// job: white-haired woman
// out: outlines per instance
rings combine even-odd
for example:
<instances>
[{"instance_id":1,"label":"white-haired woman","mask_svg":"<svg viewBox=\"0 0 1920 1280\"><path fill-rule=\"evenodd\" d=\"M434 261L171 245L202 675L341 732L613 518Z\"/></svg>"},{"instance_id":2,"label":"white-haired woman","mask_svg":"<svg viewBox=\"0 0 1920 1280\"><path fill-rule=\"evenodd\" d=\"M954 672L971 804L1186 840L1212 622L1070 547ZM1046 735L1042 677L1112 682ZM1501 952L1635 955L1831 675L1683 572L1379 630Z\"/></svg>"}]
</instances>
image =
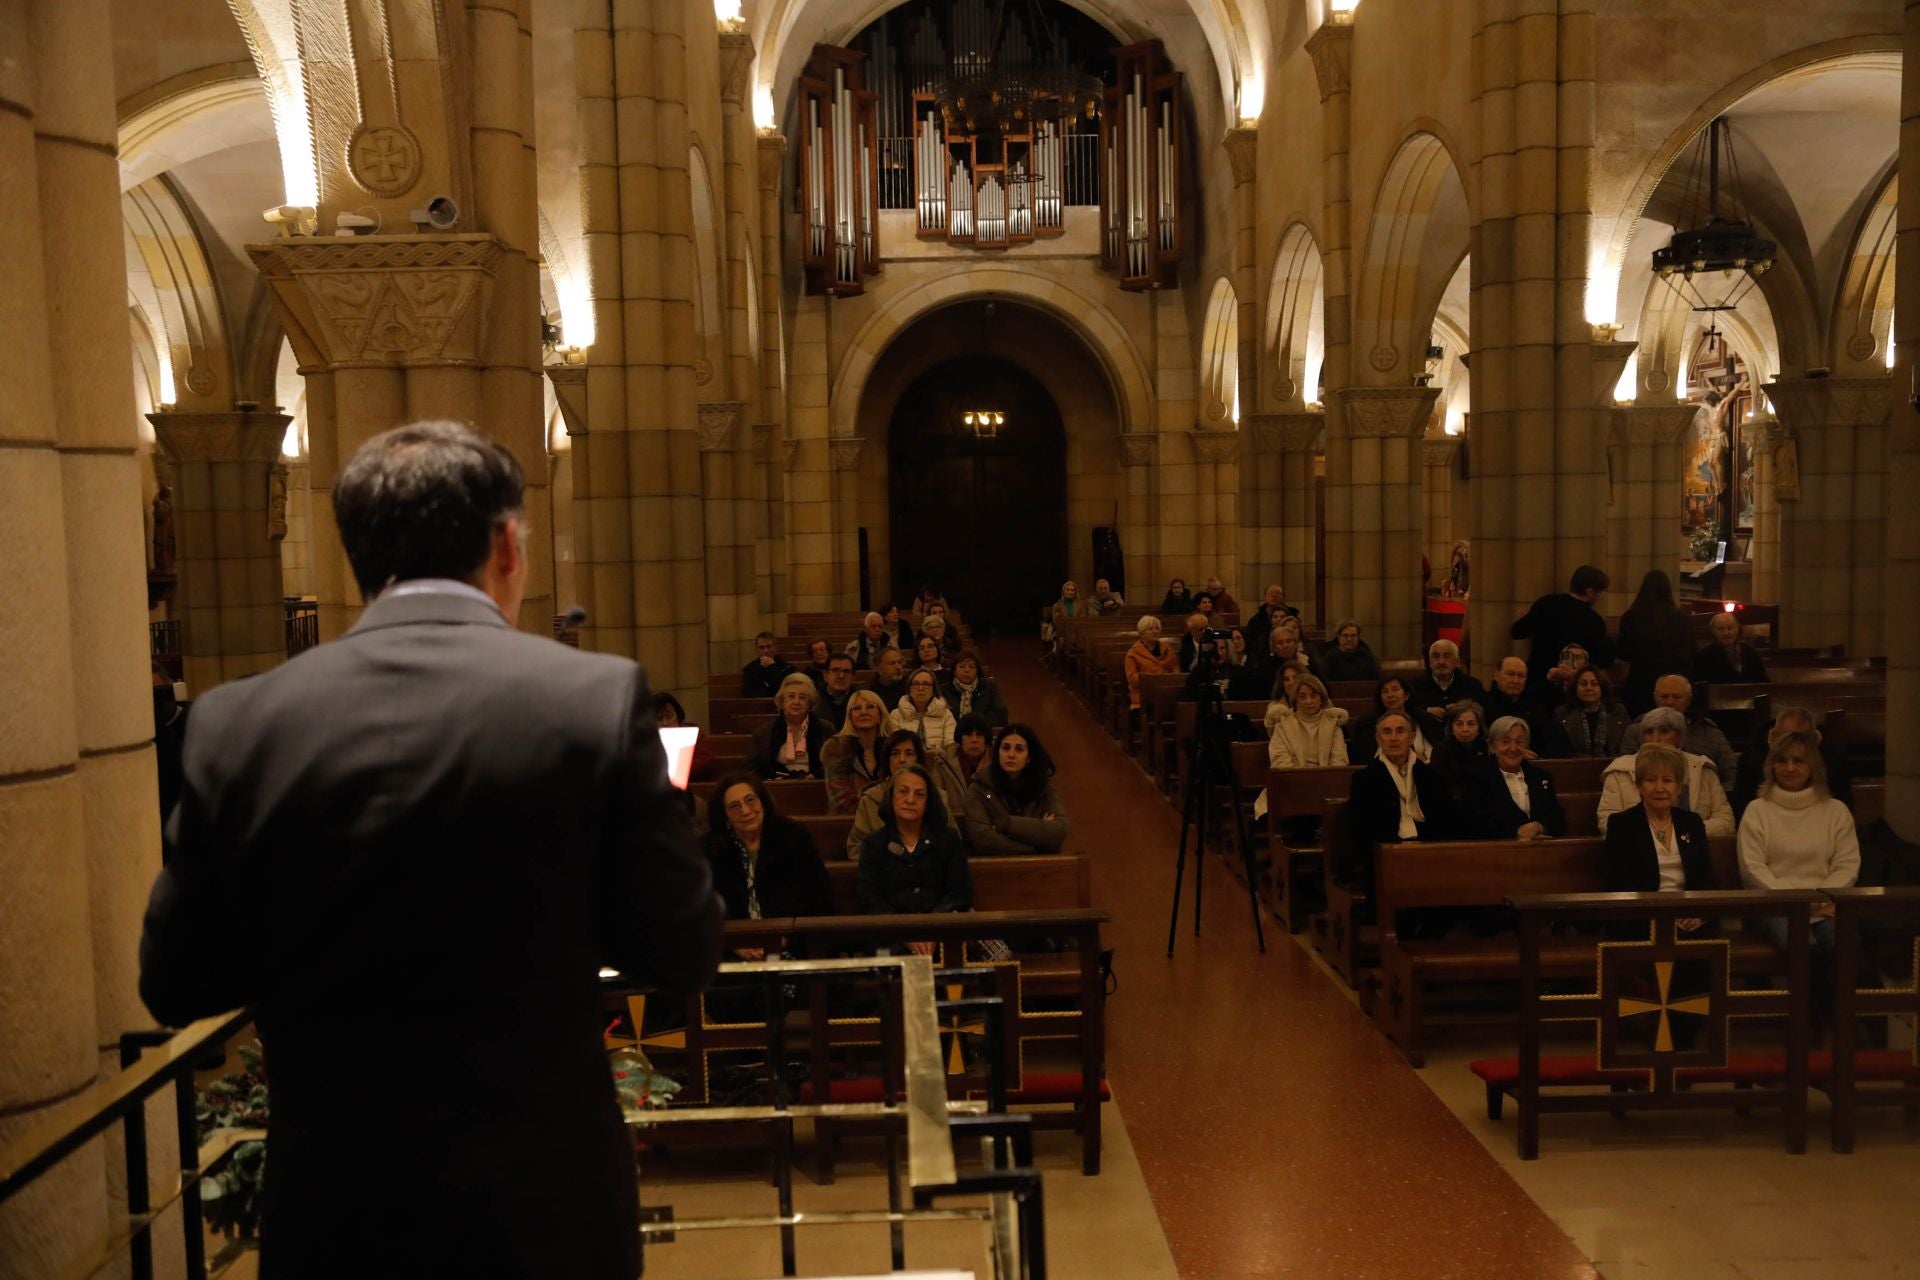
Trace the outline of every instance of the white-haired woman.
<instances>
[{"instance_id":1,"label":"white-haired woman","mask_svg":"<svg viewBox=\"0 0 1920 1280\"><path fill-rule=\"evenodd\" d=\"M1525 718L1505 715L1494 720L1487 733L1489 755L1473 772L1465 788L1468 825L1477 839L1524 839L1557 838L1565 832L1565 815L1549 774L1527 759L1532 732Z\"/></svg>"},{"instance_id":2,"label":"white-haired woman","mask_svg":"<svg viewBox=\"0 0 1920 1280\"><path fill-rule=\"evenodd\" d=\"M763 780L825 776L821 749L834 730L813 712L819 697L809 676L796 671L784 679L773 701L780 715L752 733L747 760L748 767Z\"/></svg>"},{"instance_id":3,"label":"white-haired woman","mask_svg":"<svg viewBox=\"0 0 1920 1280\"><path fill-rule=\"evenodd\" d=\"M1733 812L1713 761L1705 756L1682 751L1687 765L1676 807L1699 814L1708 837L1733 835L1736 827ZM1635 755L1622 755L1613 760L1603 772L1601 794L1597 810L1597 826L1604 835L1611 817L1641 802L1635 778ZM1654 707L1639 718L1643 743L1660 743L1682 750L1688 728L1684 714L1674 708Z\"/></svg>"},{"instance_id":4,"label":"white-haired woman","mask_svg":"<svg viewBox=\"0 0 1920 1280\"><path fill-rule=\"evenodd\" d=\"M1124 663L1131 709L1137 712L1140 708L1140 684L1143 676L1151 674L1177 674L1179 670L1179 653L1176 647L1162 637L1163 625L1160 618L1152 614L1141 616L1137 624L1137 639L1125 654Z\"/></svg>"}]
</instances>

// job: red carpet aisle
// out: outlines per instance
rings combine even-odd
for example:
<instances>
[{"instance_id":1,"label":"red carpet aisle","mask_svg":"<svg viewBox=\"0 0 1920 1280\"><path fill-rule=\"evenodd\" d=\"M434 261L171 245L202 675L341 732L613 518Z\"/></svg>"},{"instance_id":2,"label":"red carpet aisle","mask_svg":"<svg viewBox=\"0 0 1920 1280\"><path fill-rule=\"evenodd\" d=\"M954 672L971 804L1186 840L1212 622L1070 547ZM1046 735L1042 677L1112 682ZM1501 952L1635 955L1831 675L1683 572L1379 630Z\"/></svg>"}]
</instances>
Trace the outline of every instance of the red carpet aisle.
<instances>
[{"instance_id":1,"label":"red carpet aisle","mask_svg":"<svg viewBox=\"0 0 1920 1280\"><path fill-rule=\"evenodd\" d=\"M991 647L989 662L1017 718L1035 723L1058 767L1057 785L1074 824L1073 844L1095 854L1095 900L1109 909L1119 991L1109 1006L1108 1073L1181 1275L1196 1280L1262 1280L1267 1277L1501 1277L1507 1280L1570 1280L1597 1276L1567 1238L1463 1128L1299 946L1267 920L1269 953L1257 952L1244 890L1216 861L1208 869L1203 936L1192 938L1190 895L1174 960L1163 957L1179 816L1038 660L1036 644L1011 639Z\"/></svg>"}]
</instances>

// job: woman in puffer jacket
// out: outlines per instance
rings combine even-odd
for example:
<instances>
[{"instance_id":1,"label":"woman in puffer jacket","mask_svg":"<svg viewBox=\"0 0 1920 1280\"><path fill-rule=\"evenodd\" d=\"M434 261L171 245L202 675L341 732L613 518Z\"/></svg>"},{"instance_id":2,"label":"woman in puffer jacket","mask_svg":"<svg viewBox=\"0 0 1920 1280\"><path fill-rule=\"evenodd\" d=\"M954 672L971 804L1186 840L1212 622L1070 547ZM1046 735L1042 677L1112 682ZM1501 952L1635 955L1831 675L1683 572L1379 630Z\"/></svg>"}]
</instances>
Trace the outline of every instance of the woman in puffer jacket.
<instances>
[{"instance_id":1,"label":"woman in puffer jacket","mask_svg":"<svg viewBox=\"0 0 1920 1280\"><path fill-rule=\"evenodd\" d=\"M911 730L919 737L928 754L939 752L954 742L955 719L944 700L937 695L936 677L932 671L921 669L914 672L908 683L907 692L901 698L896 709L889 717L889 731Z\"/></svg>"},{"instance_id":2,"label":"woman in puffer jacket","mask_svg":"<svg viewBox=\"0 0 1920 1280\"><path fill-rule=\"evenodd\" d=\"M981 855L1055 853L1065 845L1070 829L1066 812L1052 783L1054 767L1041 741L1029 726L1014 723L1002 731L989 762L975 773L967 794L961 828L973 853Z\"/></svg>"},{"instance_id":3,"label":"woman in puffer jacket","mask_svg":"<svg viewBox=\"0 0 1920 1280\"><path fill-rule=\"evenodd\" d=\"M1270 768L1283 769L1343 766L1349 763L1345 733L1346 711L1333 705L1323 684L1316 676L1301 674L1296 677L1289 702L1275 701L1267 708L1266 725L1270 735L1269 756ZM1253 815L1256 819L1267 814L1267 796L1264 788L1255 799Z\"/></svg>"}]
</instances>

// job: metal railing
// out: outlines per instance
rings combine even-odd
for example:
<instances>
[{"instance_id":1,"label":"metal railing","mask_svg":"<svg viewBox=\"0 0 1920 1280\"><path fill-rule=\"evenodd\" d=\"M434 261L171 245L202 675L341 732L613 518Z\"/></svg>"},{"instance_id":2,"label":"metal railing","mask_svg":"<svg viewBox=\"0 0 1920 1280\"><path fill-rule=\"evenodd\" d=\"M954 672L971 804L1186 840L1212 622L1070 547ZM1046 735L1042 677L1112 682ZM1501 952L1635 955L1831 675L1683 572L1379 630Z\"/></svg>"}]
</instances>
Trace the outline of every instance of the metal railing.
<instances>
[{"instance_id":1,"label":"metal railing","mask_svg":"<svg viewBox=\"0 0 1920 1280\"><path fill-rule=\"evenodd\" d=\"M285 656L290 659L318 644L317 602L299 597L284 598L285 618Z\"/></svg>"},{"instance_id":2,"label":"metal railing","mask_svg":"<svg viewBox=\"0 0 1920 1280\"><path fill-rule=\"evenodd\" d=\"M120 1040L121 1072L98 1081L51 1111L39 1128L0 1152L0 1205L118 1123L123 1129L128 1217L126 1224L108 1236L72 1275L91 1275L127 1253L133 1280L150 1280L154 1272L152 1229L161 1212L177 1203L181 1206L186 1274L189 1280L206 1280L208 1273L200 1187L244 1142L265 1136L258 1130L222 1129L204 1146L199 1142L195 1111L194 1069L210 1048L222 1047L251 1023L251 1012L242 1010L197 1021L180 1032L156 1031L129 1033ZM150 1189L145 1102L168 1085L173 1085L180 1165L177 1182L155 1202Z\"/></svg>"}]
</instances>

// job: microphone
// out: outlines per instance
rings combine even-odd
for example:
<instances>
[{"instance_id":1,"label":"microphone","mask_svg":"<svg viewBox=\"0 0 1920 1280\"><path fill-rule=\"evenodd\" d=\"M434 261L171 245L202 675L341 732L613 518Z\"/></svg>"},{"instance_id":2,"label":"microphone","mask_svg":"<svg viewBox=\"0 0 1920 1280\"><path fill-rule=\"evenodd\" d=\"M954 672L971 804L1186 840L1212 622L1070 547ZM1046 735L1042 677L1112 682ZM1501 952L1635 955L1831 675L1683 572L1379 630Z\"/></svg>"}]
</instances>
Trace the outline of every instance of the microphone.
<instances>
[{"instance_id":1,"label":"microphone","mask_svg":"<svg viewBox=\"0 0 1920 1280\"><path fill-rule=\"evenodd\" d=\"M562 630L575 630L584 625L588 619L588 613L583 607L576 604L568 609L562 616Z\"/></svg>"}]
</instances>

